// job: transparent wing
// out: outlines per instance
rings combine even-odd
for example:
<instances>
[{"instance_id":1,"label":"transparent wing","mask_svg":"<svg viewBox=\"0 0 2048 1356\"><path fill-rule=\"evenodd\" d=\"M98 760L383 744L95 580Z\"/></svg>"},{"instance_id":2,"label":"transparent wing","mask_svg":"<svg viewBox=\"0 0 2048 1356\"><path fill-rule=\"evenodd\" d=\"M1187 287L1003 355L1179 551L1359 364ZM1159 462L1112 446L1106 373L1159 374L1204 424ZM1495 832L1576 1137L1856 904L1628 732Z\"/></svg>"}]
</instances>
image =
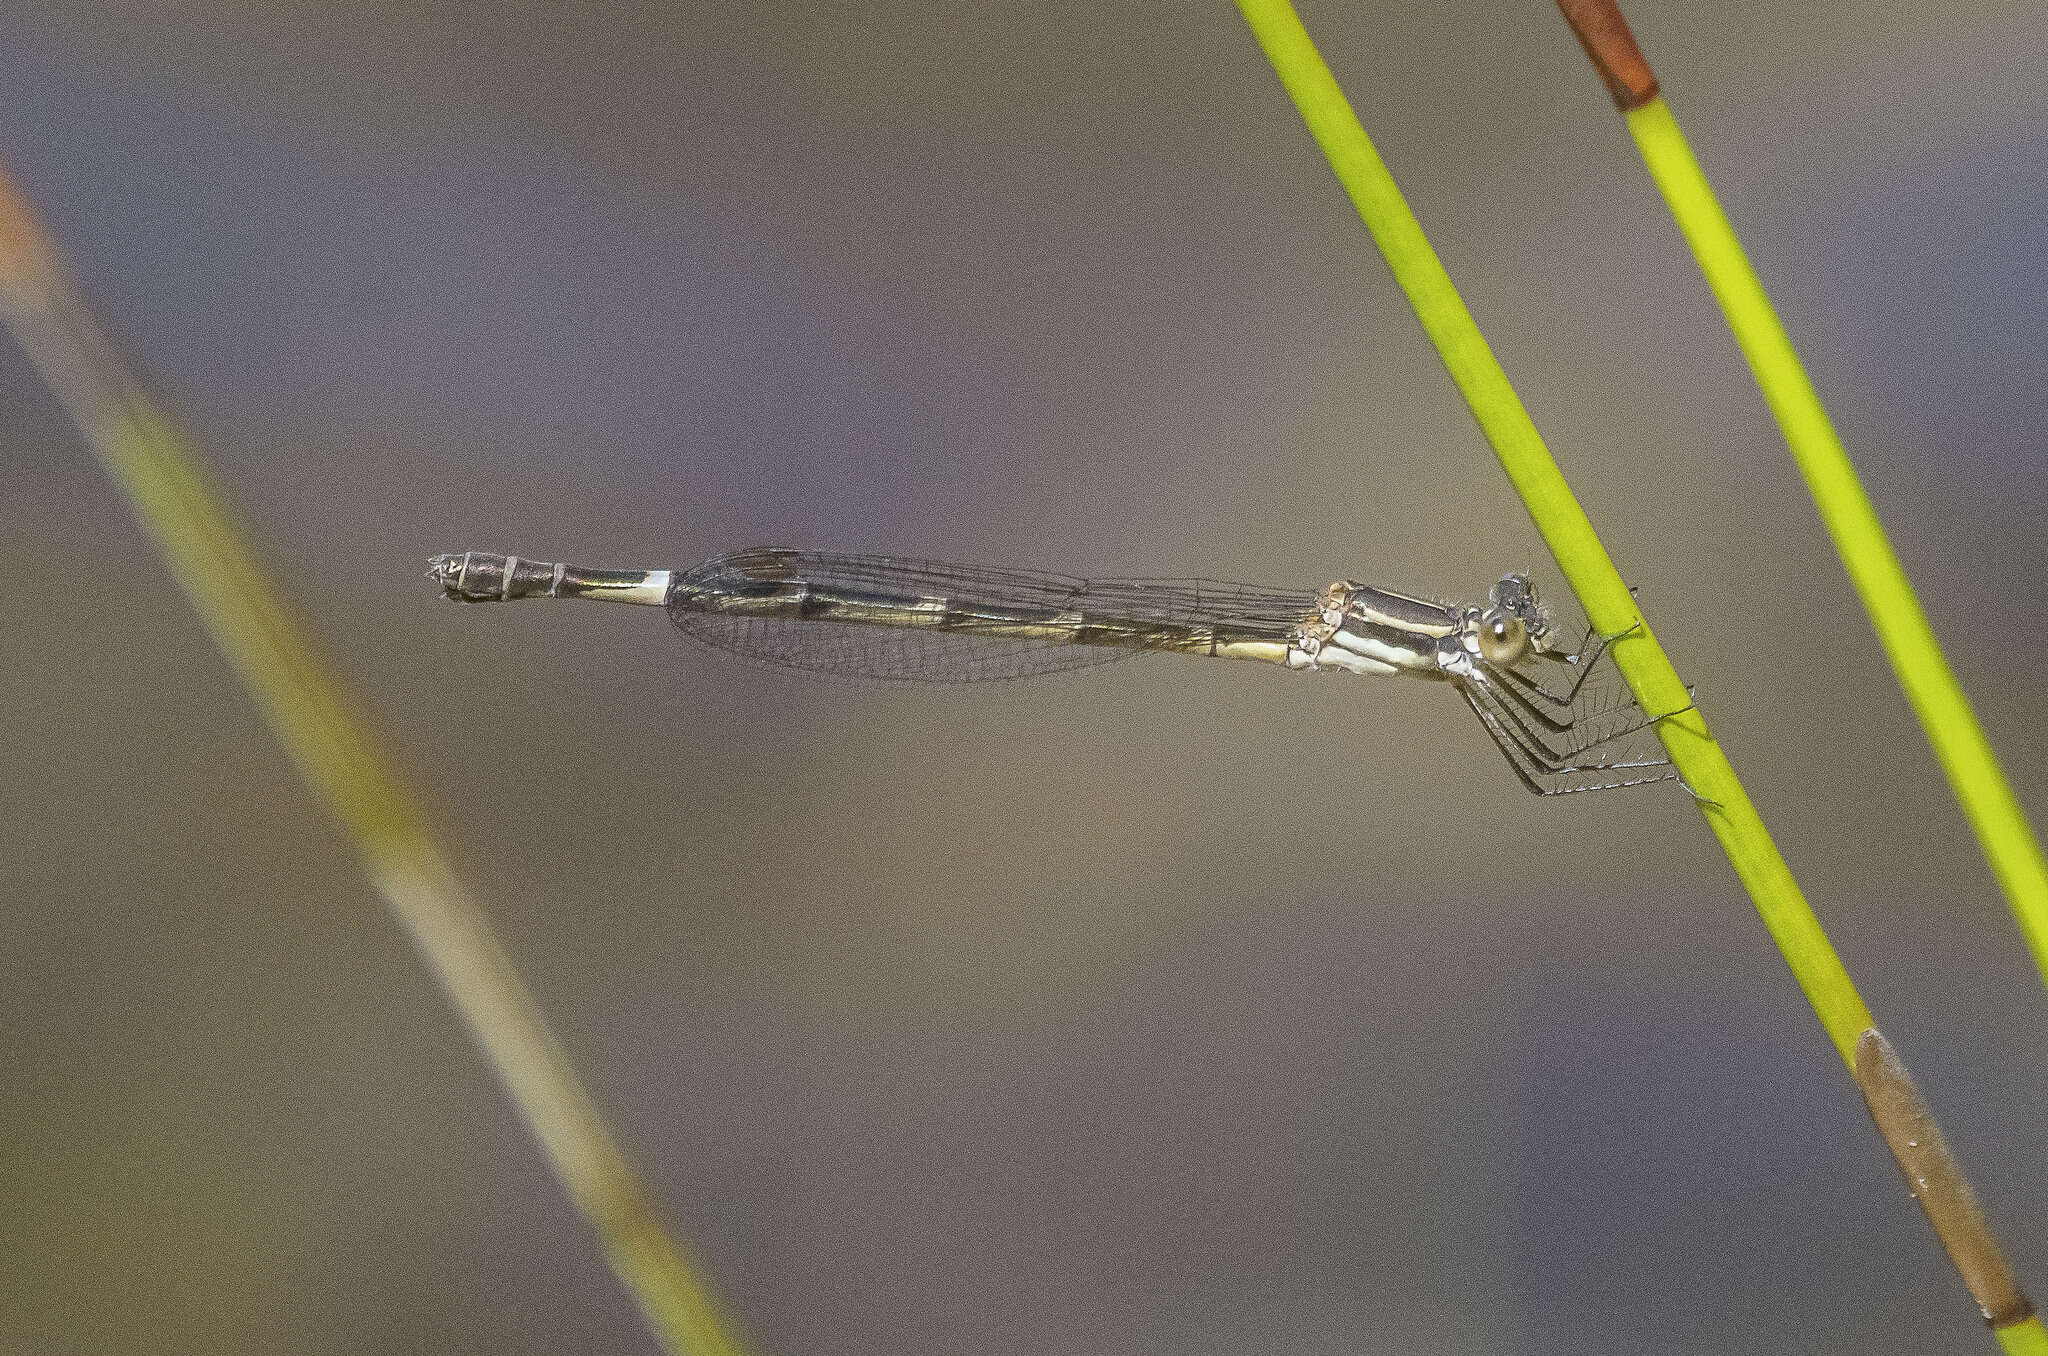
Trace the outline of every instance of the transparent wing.
<instances>
[{"instance_id":1,"label":"transparent wing","mask_svg":"<svg viewBox=\"0 0 2048 1356\"><path fill-rule=\"evenodd\" d=\"M802 622L781 618L688 614L675 617L677 627L696 640L764 663L833 676L894 681L961 682L995 681L1077 669L1133 658L1146 652L1140 649L1087 646L1049 641L878 629L872 626L829 622Z\"/></svg>"},{"instance_id":2,"label":"transparent wing","mask_svg":"<svg viewBox=\"0 0 2048 1356\"><path fill-rule=\"evenodd\" d=\"M677 629L698 640L769 664L865 679L950 682L992 681L1074 669L1185 646L1204 627L1242 638L1285 640L1313 606L1313 591L1267 589L1206 580L1084 579L1048 573L993 569L887 557L753 549L710 560L681 575L667 610Z\"/></svg>"}]
</instances>

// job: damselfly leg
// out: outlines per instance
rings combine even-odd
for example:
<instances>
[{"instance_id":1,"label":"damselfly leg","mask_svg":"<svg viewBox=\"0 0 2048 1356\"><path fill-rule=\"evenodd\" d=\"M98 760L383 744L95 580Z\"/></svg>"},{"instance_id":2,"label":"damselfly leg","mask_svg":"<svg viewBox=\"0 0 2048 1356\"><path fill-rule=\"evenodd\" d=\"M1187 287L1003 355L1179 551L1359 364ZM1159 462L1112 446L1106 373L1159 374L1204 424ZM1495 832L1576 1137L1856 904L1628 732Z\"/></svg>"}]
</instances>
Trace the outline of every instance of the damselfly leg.
<instances>
[{"instance_id":1,"label":"damselfly leg","mask_svg":"<svg viewBox=\"0 0 2048 1356\"><path fill-rule=\"evenodd\" d=\"M1526 787L1539 794L1561 794L1642 784L1677 777L1652 731L1662 717L1643 712L1614 669L1609 646L1641 625L1612 637L1589 631L1570 652L1556 643L1556 624L1549 610L1536 605L1533 588L1523 576L1507 576L1493 592L1494 605L1522 619L1533 643L1511 663L1493 663L1482 657L1451 679ZM1555 691L1543 681L1546 667L1570 665L1570 685Z\"/></svg>"},{"instance_id":2,"label":"damselfly leg","mask_svg":"<svg viewBox=\"0 0 2048 1356\"><path fill-rule=\"evenodd\" d=\"M1573 669L1570 686L1562 693L1553 692L1536 676L1511 667L1502 670L1503 674L1523 692L1554 707L1568 708L1575 703L1586 681L1611 644L1640 629L1640 621L1614 637L1590 633L1575 652L1568 654L1545 650L1532 652L1531 659L1569 666Z\"/></svg>"}]
</instances>

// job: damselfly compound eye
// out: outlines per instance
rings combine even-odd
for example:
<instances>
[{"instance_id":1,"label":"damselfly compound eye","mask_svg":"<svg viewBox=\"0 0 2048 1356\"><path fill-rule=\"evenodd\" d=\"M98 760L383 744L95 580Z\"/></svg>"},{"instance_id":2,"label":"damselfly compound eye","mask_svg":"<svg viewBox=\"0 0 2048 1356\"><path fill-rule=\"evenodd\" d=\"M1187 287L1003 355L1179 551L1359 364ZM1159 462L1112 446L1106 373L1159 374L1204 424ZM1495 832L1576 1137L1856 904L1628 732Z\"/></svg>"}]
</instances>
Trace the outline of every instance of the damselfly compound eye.
<instances>
[{"instance_id":1,"label":"damselfly compound eye","mask_svg":"<svg viewBox=\"0 0 2048 1356\"><path fill-rule=\"evenodd\" d=\"M1481 617L1479 636L1480 651L1483 658L1496 665L1510 665L1521 659L1527 650L1529 639L1527 630L1521 620L1499 609L1490 609Z\"/></svg>"}]
</instances>

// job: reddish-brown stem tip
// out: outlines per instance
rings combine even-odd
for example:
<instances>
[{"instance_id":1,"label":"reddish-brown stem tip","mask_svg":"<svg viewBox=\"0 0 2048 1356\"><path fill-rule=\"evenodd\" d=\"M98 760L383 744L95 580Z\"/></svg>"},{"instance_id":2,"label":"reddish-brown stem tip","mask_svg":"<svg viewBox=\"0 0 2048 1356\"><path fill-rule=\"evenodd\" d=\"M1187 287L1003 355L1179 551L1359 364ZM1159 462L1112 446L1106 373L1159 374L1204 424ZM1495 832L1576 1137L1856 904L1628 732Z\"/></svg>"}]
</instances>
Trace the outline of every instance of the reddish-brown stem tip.
<instances>
[{"instance_id":1,"label":"reddish-brown stem tip","mask_svg":"<svg viewBox=\"0 0 2048 1356\"><path fill-rule=\"evenodd\" d=\"M0 170L0 289L15 291L44 283L54 268L55 254L30 209L4 170Z\"/></svg>"},{"instance_id":2,"label":"reddish-brown stem tip","mask_svg":"<svg viewBox=\"0 0 2048 1356\"><path fill-rule=\"evenodd\" d=\"M1647 103L1658 94L1658 83L1614 0L1558 0L1558 5L1621 111L1628 112Z\"/></svg>"}]
</instances>

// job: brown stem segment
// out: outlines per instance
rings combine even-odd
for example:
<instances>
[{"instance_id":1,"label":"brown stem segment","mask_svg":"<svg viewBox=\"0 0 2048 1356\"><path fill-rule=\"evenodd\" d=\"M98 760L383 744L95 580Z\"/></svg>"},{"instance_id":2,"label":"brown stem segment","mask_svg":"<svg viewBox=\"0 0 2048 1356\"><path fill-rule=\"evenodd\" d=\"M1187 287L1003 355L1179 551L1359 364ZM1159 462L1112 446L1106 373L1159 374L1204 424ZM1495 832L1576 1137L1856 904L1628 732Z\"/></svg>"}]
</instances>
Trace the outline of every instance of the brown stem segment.
<instances>
[{"instance_id":1,"label":"brown stem segment","mask_svg":"<svg viewBox=\"0 0 2048 1356\"><path fill-rule=\"evenodd\" d=\"M2025 1322L2034 1312L1991 1234L1981 1206L1900 1058L1878 1030L1871 1028L1862 1032L1855 1051L1855 1076L1878 1129L1906 1175L1908 1183L1988 1323L1997 1329Z\"/></svg>"},{"instance_id":2,"label":"brown stem segment","mask_svg":"<svg viewBox=\"0 0 2048 1356\"><path fill-rule=\"evenodd\" d=\"M1627 112L1646 104L1658 95L1658 82L1614 0L1558 0L1558 5L1621 111Z\"/></svg>"}]
</instances>

